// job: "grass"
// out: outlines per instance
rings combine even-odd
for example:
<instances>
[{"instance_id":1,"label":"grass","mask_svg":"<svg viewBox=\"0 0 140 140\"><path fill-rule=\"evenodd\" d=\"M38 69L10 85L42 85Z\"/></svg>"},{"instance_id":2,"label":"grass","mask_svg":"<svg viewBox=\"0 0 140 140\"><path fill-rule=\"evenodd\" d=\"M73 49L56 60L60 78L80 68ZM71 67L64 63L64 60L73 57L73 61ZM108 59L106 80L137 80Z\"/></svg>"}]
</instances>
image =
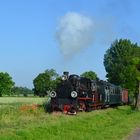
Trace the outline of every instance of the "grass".
<instances>
[{"instance_id":1,"label":"grass","mask_svg":"<svg viewBox=\"0 0 140 140\"><path fill-rule=\"evenodd\" d=\"M71 116L65 115L58 113L49 114L44 112L43 108L36 108L33 110L21 110L21 106L23 106L23 104L27 104L26 99L29 101L30 99L26 98L20 104L21 100L17 98L15 103L9 102L12 104L7 105L3 105L0 109L0 140L40 140L38 139L45 140L77 140L75 139L82 140L118 140L125 139L128 135L131 132L138 126L140 125L140 112L135 112L131 110L129 106L122 106L114 109L110 108L105 110L99 110L88 113L83 112L79 113L75 116ZM40 103L41 103L40 99L36 98L35 100ZM34 103L33 100L32 98L30 103ZM1 98L0 101L1 104Z\"/></svg>"},{"instance_id":2,"label":"grass","mask_svg":"<svg viewBox=\"0 0 140 140\"><path fill-rule=\"evenodd\" d=\"M0 104L4 104L17 103L42 103L42 101L46 100L44 98L32 97L0 97Z\"/></svg>"}]
</instances>

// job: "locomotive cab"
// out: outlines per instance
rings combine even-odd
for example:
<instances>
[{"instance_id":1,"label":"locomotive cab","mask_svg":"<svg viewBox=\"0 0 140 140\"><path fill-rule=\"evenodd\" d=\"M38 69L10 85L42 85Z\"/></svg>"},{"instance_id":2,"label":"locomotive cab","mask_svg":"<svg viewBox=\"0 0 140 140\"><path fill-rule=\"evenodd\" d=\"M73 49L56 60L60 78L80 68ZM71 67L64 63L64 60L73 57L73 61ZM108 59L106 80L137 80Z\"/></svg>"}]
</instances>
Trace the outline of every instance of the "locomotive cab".
<instances>
[{"instance_id":1,"label":"locomotive cab","mask_svg":"<svg viewBox=\"0 0 140 140\"><path fill-rule=\"evenodd\" d=\"M83 77L80 77L79 83L78 98L79 106L79 110L90 111L91 109L91 107L93 103L93 96L91 88L91 80L87 78Z\"/></svg>"},{"instance_id":2,"label":"locomotive cab","mask_svg":"<svg viewBox=\"0 0 140 140\"><path fill-rule=\"evenodd\" d=\"M99 85L98 81L94 80L92 80L91 86L93 97L93 101L98 107L98 105L101 106L102 102L103 98L102 100L103 97L102 93L100 91Z\"/></svg>"},{"instance_id":3,"label":"locomotive cab","mask_svg":"<svg viewBox=\"0 0 140 140\"><path fill-rule=\"evenodd\" d=\"M87 78L83 77L81 77L79 81L79 97L84 97L82 98L87 97L88 98L89 96L89 99L92 95L91 94L91 80Z\"/></svg>"}]
</instances>

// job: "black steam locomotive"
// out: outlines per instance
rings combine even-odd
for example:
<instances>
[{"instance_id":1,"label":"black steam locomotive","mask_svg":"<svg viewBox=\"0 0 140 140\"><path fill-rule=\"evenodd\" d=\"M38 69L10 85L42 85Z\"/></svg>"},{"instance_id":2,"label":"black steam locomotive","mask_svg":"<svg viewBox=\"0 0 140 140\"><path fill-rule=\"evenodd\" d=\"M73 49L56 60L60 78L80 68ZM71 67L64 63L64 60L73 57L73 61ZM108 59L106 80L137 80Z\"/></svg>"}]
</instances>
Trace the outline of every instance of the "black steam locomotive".
<instances>
[{"instance_id":1,"label":"black steam locomotive","mask_svg":"<svg viewBox=\"0 0 140 140\"><path fill-rule=\"evenodd\" d=\"M127 104L128 102L128 91L125 89L123 89L119 86L114 85L108 82L100 80L100 81L93 80L73 74L74 75L69 75L69 73L68 72L64 72L61 83L57 86L56 90L51 92L50 94L51 100L51 107L53 111L62 111L63 113L72 114L76 114L77 111L89 111L98 109L103 108L109 106L117 105L122 104Z\"/></svg>"}]
</instances>

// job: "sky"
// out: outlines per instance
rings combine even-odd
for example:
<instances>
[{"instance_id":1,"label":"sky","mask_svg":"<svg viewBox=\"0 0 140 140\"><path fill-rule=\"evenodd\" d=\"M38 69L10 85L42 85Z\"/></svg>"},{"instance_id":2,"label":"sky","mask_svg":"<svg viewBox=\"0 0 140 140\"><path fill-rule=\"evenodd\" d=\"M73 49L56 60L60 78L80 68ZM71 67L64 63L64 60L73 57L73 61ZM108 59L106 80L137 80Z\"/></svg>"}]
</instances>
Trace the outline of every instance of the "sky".
<instances>
[{"instance_id":1,"label":"sky","mask_svg":"<svg viewBox=\"0 0 140 140\"><path fill-rule=\"evenodd\" d=\"M21 86L31 88L33 88L33 80L38 74L43 72L47 69L54 68L61 76L63 71L68 71L71 73L80 74L86 71L92 70L92 71L96 72L99 78L105 80L106 72L103 63L104 55L107 49L110 47L111 43L117 39L130 39L134 43L138 43L140 46L140 16L139 14L140 0L19 0L0 0L0 72L8 72L17 86Z\"/></svg>"}]
</instances>

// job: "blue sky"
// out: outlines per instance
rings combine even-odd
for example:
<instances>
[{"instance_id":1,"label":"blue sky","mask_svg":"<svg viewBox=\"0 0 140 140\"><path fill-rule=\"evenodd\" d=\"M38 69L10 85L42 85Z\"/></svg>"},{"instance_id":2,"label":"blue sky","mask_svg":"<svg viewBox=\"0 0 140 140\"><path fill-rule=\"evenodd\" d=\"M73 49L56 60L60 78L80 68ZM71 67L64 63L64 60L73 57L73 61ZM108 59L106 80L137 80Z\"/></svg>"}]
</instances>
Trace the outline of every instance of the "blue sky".
<instances>
[{"instance_id":1,"label":"blue sky","mask_svg":"<svg viewBox=\"0 0 140 140\"><path fill-rule=\"evenodd\" d=\"M103 64L103 58L106 51L110 46L110 45L115 39L126 38L131 40L132 42L140 44L140 17L139 13L140 1L138 0L19 0L0 0L0 72L7 72L11 75L17 86L25 86L31 88L33 87L32 80L40 73L47 69L53 68L61 75L64 70L70 71L70 73L75 73L80 74L85 71L91 70L95 71L98 75L100 79L105 79L106 73ZM67 14L68 12L72 12L89 17L95 22L98 29L94 34L95 40L85 49L83 49L72 57L72 58L66 61L59 48L59 45L56 39L56 32L59 22L60 18Z\"/></svg>"}]
</instances>

